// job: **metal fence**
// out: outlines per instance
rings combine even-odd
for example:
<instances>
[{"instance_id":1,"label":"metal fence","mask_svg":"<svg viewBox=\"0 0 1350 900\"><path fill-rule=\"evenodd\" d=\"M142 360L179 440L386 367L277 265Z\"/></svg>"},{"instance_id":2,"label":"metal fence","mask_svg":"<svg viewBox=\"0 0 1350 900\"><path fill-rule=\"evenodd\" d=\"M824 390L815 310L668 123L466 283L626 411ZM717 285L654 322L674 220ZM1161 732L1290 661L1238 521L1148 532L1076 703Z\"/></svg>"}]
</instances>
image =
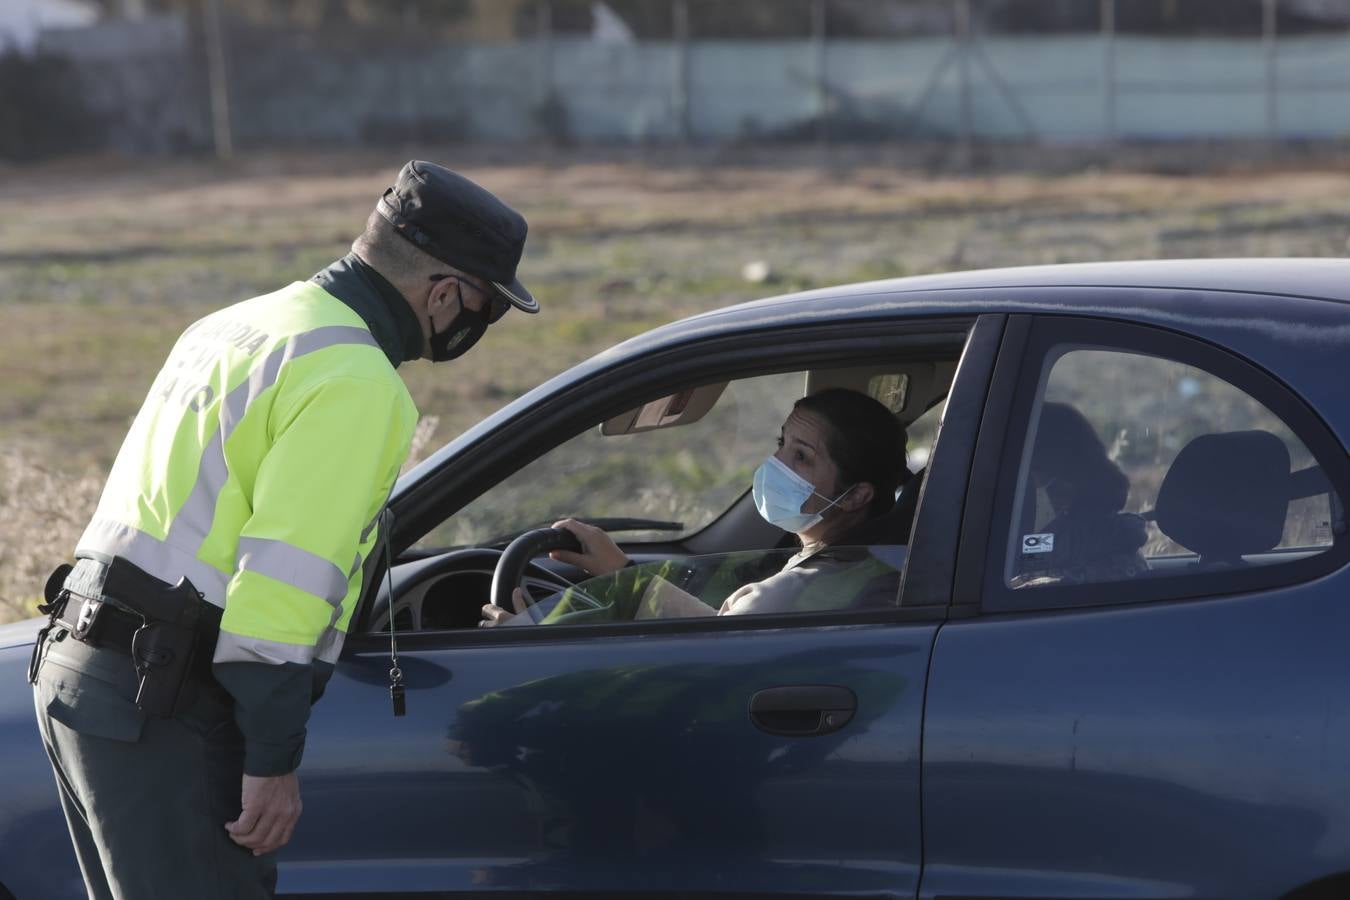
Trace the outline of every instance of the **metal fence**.
<instances>
[{"instance_id":1,"label":"metal fence","mask_svg":"<svg viewBox=\"0 0 1350 900\"><path fill-rule=\"evenodd\" d=\"M861 9L857 0L781 0L784 16L768 36L703 27L717 6L709 0L667 0L658 26L634 35L621 26L580 31L557 26L554 0L537 0L526 7L511 36L479 40L407 20L373 29L319 27L232 18L222 0L205 0L195 22L121 23L120 29L157 29L155 40L109 39L109 26L46 35L43 46L72 60L89 86L86 98L106 120L120 122L117 142L162 150L195 143L229 156L234 147L321 141L351 145L385 139L642 143L789 141L846 142L876 140L1082 142L1207 139L1323 139L1350 136L1350 25L1334 17L1320 25L1296 18L1299 34L1280 30L1300 0L1229 0L1233 21L1143 28L1137 23L1140 0L1058 0L1067 11L1053 34L1025 31L1013 15L991 15L999 0L872 0ZM1160 0L1174 8L1191 0Z\"/></svg>"}]
</instances>

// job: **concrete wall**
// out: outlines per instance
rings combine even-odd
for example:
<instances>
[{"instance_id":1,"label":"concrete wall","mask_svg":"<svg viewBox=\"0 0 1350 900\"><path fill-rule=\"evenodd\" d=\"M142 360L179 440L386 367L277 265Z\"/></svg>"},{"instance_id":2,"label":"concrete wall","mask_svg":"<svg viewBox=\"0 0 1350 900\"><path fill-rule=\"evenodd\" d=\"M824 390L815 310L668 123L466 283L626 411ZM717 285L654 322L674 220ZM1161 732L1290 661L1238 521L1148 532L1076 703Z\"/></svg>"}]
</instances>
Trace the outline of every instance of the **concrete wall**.
<instances>
[{"instance_id":1,"label":"concrete wall","mask_svg":"<svg viewBox=\"0 0 1350 900\"><path fill-rule=\"evenodd\" d=\"M988 37L964 53L947 37L884 41L784 41L606 44L567 39L515 44L369 46L357 40L336 48L299 35L235 31L229 36L230 94L235 142L241 146L314 141L357 143L380 137L522 141L551 136L598 142L726 141L750 138L855 139L958 136L967 121L975 138L1069 141L1262 137L1329 138L1350 136L1350 35L1282 37L1277 46L1274 110L1268 103L1268 62L1260 40L1116 37L1111 55L1102 36ZM96 35L84 43L105 49L71 54L91 75L88 101L111 118L126 117L122 135L141 130L172 133L139 141L153 148L209 139L204 60L185 28L176 38L115 58Z\"/></svg>"},{"instance_id":2,"label":"concrete wall","mask_svg":"<svg viewBox=\"0 0 1350 900\"><path fill-rule=\"evenodd\" d=\"M36 48L41 53L64 57L75 65L80 96L70 102L80 102L88 110L87 128L101 130L104 146L124 152L162 154L210 145L209 117L202 112L205 101L205 71L186 24L179 17L157 16L135 21L116 21L89 27L55 29L42 32Z\"/></svg>"}]
</instances>

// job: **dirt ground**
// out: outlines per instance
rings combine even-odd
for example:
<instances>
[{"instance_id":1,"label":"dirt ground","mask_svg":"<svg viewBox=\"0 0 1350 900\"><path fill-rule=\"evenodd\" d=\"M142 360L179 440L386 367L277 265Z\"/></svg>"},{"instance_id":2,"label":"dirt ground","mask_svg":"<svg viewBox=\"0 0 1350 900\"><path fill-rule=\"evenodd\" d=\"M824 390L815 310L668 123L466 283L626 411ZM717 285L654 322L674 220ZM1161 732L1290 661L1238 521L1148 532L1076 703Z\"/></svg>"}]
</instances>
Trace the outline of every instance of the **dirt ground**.
<instances>
[{"instance_id":1,"label":"dirt ground","mask_svg":"<svg viewBox=\"0 0 1350 900\"><path fill-rule=\"evenodd\" d=\"M432 447L513 397L626 336L697 311L803 288L964 268L1149 257L1324 256L1350 253L1350 149L1218 147L974 151L963 156L954 148L766 148L618 151L427 147L320 155L298 151L246 154L232 162L86 159L0 169L0 524L0 622L31 607L41 573L68 554L97 497L98 485L165 352L183 326L215 307L301 279L342 253L403 161L417 155L457 168L511 202L530 219L531 235L521 273L545 307L540 317L507 316L484 347L446 370L413 363L403 370L424 414L435 419ZM752 262L768 273L761 281L744 277Z\"/></svg>"}]
</instances>

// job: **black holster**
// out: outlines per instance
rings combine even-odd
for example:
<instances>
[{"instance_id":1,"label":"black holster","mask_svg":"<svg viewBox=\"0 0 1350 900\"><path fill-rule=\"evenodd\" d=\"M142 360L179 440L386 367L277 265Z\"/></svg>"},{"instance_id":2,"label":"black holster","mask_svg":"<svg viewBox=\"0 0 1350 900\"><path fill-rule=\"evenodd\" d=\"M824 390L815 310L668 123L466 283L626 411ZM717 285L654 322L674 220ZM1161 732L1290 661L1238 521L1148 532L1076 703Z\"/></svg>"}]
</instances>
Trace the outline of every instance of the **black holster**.
<instances>
[{"instance_id":1,"label":"black holster","mask_svg":"<svg viewBox=\"0 0 1350 900\"><path fill-rule=\"evenodd\" d=\"M130 649L133 662L139 681L135 703L146 715L163 718L172 717L184 704L184 689L196 670L194 664L208 624L208 618L207 603L187 578L183 577L175 584L161 591L138 592L135 597L118 597L114 599L144 619L145 624L134 632Z\"/></svg>"}]
</instances>

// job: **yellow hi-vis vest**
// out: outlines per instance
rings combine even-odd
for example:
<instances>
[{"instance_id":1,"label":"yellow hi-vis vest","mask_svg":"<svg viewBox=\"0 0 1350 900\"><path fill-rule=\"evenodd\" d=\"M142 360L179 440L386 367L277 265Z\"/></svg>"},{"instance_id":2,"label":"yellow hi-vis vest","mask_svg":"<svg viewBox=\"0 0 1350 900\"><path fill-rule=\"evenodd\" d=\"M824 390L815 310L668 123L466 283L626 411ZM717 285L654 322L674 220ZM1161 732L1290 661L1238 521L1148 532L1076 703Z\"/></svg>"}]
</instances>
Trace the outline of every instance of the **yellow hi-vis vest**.
<instances>
[{"instance_id":1,"label":"yellow hi-vis vest","mask_svg":"<svg viewBox=\"0 0 1350 900\"><path fill-rule=\"evenodd\" d=\"M361 566L376 541L378 516L408 452L418 413L406 387L358 313L311 282L296 282L276 292L229 306L193 324L182 334L154 382L118 454L93 519L77 545L77 556L92 553L123 557L167 583L186 576L206 600L224 609L214 662L282 663L336 662L360 588Z\"/></svg>"}]
</instances>

